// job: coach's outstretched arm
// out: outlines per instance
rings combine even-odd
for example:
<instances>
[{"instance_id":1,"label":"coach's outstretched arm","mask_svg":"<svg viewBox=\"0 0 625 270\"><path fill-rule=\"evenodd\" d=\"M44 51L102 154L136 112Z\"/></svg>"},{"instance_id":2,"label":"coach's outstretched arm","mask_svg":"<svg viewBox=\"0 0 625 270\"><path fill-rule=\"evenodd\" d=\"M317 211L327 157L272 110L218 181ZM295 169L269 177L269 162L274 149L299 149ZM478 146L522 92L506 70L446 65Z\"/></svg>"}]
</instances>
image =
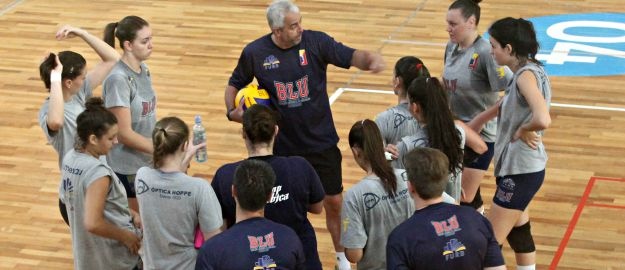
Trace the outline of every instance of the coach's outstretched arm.
<instances>
[{"instance_id":1,"label":"coach's outstretched arm","mask_svg":"<svg viewBox=\"0 0 625 270\"><path fill-rule=\"evenodd\" d=\"M385 66L385 62L380 54L363 50L355 50L352 57L351 65L365 71L370 71L374 73L378 73L384 70Z\"/></svg>"}]
</instances>

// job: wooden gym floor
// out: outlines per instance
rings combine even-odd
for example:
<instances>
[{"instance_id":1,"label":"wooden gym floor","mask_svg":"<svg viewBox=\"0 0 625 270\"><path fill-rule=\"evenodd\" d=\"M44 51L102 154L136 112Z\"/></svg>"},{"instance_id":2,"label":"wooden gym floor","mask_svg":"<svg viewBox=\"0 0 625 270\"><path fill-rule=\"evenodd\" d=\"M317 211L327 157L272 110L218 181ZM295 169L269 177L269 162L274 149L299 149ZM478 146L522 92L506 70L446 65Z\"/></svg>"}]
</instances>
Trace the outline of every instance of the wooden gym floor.
<instances>
[{"instance_id":1,"label":"wooden gym floor","mask_svg":"<svg viewBox=\"0 0 625 270\"><path fill-rule=\"evenodd\" d=\"M38 63L46 51L74 50L84 55L91 66L97 62L97 56L79 39L60 42L54 41L54 33L61 24L80 26L99 36L106 23L116 21L127 15L139 15L150 22L154 32L154 53L148 61L159 100L158 117L178 116L191 124L195 113L202 116L208 129L208 163L192 165L191 173L201 175L209 180L220 165L244 158L246 154L238 124L227 122L224 116L223 90L244 45L268 32L264 13L268 1L60 1L20 1L0 0L0 206L0 269L72 269L71 237L58 212L57 201L58 169L55 151L47 145L37 122L37 113L47 94L38 76ZM553 106L551 110L553 122L544 139L550 156L545 183L530 207L539 269L625 269L625 194L625 111L588 109ZM361 73L354 69L346 70L330 67L328 73L328 90L332 95L340 87L389 90L393 64L400 56L411 55L421 57L436 77L441 73L444 44L448 40L444 18L450 1L404 0L391 1L375 0L299 0L304 27L324 31L352 47L381 52L388 68L380 74ZM371 118L396 102L395 96L381 93L339 91L332 107L337 128L342 139L339 145L344 155L343 170L345 187L349 188L364 175L353 161L346 140L348 130L356 120ZM621 2L614 0L547 1L489 0L482 2L481 33L494 20L505 16L525 17L584 12L625 12ZM620 84L625 76L596 77L551 77L555 103L625 108L625 95L621 94ZM318 233L320 255L326 269L333 269L333 250L322 215L310 216ZM490 171L483 183L483 195L489 207L494 187L494 179ZM504 246L504 253L509 267L515 266L512 251Z\"/></svg>"}]
</instances>

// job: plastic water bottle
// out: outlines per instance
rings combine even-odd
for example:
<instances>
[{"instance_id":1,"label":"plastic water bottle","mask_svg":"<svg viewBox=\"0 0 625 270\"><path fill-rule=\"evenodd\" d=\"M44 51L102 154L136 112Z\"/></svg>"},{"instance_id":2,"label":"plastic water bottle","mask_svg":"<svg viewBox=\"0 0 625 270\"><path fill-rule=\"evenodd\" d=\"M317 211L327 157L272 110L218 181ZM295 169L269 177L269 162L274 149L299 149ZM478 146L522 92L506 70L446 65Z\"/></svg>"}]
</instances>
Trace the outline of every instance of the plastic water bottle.
<instances>
[{"instance_id":1,"label":"plastic water bottle","mask_svg":"<svg viewBox=\"0 0 625 270\"><path fill-rule=\"evenodd\" d=\"M204 126L202 124L201 116L197 115L195 117L195 123L193 127L193 144L196 145L206 142L206 135ZM207 154L206 147L201 147L203 148L198 149L195 155L195 158L197 162L205 162L207 159Z\"/></svg>"}]
</instances>

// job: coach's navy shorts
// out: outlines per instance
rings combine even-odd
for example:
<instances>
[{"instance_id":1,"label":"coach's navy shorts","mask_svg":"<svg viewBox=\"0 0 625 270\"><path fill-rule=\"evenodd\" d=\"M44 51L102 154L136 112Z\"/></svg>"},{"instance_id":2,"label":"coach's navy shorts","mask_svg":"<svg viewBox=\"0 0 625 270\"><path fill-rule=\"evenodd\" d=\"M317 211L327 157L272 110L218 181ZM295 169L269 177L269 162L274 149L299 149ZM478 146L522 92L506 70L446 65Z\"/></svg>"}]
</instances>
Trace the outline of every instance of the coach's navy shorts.
<instances>
[{"instance_id":1,"label":"coach's navy shorts","mask_svg":"<svg viewBox=\"0 0 625 270\"><path fill-rule=\"evenodd\" d=\"M119 173L115 173L116 175L122 183L126 191L128 199L129 198L136 198L135 187L135 178L136 174L128 175L121 174Z\"/></svg>"},{"instance_id":2,"label":"coach's navy shorts","mask_svg":"<svg viewBox=\"0 0 625 270\"><path fill-rule=\"evenodd\" d=\"M342 180L342 172L341 168L342 156L340 151L337 146L335 146L317 153L311 153L300 155L310 163L318 175L320 179L326 195L336 195L342 193L343 189Z\"/></svg>"}]
</instances>

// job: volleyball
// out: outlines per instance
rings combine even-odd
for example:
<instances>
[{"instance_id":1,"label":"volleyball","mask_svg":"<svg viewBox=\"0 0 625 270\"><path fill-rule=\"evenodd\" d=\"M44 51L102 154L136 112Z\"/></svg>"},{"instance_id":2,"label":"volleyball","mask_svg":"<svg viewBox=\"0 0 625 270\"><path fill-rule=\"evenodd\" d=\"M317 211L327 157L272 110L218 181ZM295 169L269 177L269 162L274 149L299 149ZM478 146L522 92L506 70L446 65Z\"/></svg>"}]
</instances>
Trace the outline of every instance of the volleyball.
<instances>
[{"instance_id":1,"label":"volleyball","mask_svg":"<svg viewBox=\"0 0 625 270\"><path fill-rule=\"evenodd\" d=\"M254 104L258 104L266 106L270 106L270 99L269 95L267 91L263 89L259 89L257 85L251 84L239 90L235 98L235 105L237 108L240 104L243 106L243 110L245 110Z\"/></svg>"}]
</instances>

